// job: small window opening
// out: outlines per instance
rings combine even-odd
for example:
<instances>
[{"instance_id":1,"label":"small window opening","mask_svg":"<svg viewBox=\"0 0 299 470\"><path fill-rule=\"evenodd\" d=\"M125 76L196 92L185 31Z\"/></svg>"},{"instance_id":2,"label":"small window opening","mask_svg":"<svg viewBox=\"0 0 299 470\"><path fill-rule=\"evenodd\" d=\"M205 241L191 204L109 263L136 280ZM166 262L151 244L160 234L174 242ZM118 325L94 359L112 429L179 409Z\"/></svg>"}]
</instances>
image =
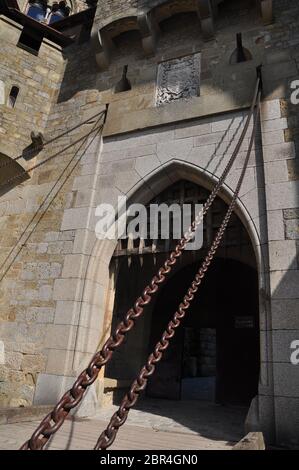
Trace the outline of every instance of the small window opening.
<instances>
[{"instance_id":1,"label":"small window opening","mask_svg":"<svg viewBox=\"0 0 299 470\"><path fill-rule=\"evenodd\" d=\"M51 12L49 18L49 24L59 21L69 16L70 12L70 8L66 5L65 1L60 1L59 3L55 2L52 6Z\"/></svg>"},{"instance_id":2,"label":"small window opening","mask_svg":"<svg viewBox=\"0 0 299 470\"><path fill-rule=\"evenodd\" d=\"M115 89L115 93L119 93L131 90L132 88L131 84L127 77L128 67L128 65L125 65L123 69L123 72L121 80L116 84Z\"/></svg>"},{"instance_id":3,"label":"small window opening","mask_svg":"<svg viewBox=\"0 0 299 470\"><path fill-rule=\"evenodd\" d=\"M27 15L35 20L40 22L44 21L46 16L47 10L47 2L44 0L29 0L29 4L27 12Z\"/></svg>"},{"instance_id":4,"label":"small window opening","mask_svg":"<svg viewBox=\"0 0 299 470\"><path fill-rule=\"evenodd\" d=\"M8 99L8 107L13 108L15 107L16 102L19 91L19 88L16 86L12 86Z\"/></svg>"},{"instance_id":5,"label":"small window opening","mask_svg":"<svg viewBox=\"0 0 299 470\"><path fill-rule=\"evenodd\" d=\"M17 45L18 47L22 48L35 55L38 55L39 50L43 40L43 36L41 35L34 34L31 30L25 27L22 32L20 36L19 41Z\"/></svg>"}]
</instances>

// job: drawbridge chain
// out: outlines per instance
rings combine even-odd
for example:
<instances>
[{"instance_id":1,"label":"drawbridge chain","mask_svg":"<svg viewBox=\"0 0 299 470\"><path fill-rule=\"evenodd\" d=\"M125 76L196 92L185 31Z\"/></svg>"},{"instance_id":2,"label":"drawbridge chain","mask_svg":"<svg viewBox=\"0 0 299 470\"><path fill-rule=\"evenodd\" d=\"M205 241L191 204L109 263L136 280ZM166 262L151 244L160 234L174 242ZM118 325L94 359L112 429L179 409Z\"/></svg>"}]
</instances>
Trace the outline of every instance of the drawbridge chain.
<instances>
[{"instance_id":1,"label":"drawbridge chain","mask_svg":"<svg viewBox=\"0 0 299 470\"><path fill-rule=\"evenodd\" d=\"M256 125L259 113L260 97L259 93L257 104L257 111L255 115L255 121L249 147L241 174L231 203L209 251L202 264L185 296L163 334L161 338L148 358L147 362L142 368L137 378L133 383L129 391L123 399L119 408L113 415L107 428L103 432L97 442L94 450L104 450L112 445L117 435L118 430L126 421L128 417L130 409L135 405L141 392L145 390L148 380L154 373L157 365L161 360L170 343L186 314L212 262L226 230L233 212L235 208L242 183L246 172L256 133Z\"/></svg>"},{"instance_id":2,"label":"drawbridge chain","mask_svg":"<svg viewBox=\"0 0 299 470\"><path fill-rule=\"evenodd\" d=\"M97 126L98 127L93 126L93 127L88 133L77 139L62 150L47 158L27 169L23 169L22 171L1 183L0 188L5 187L19 180L26 175L32 172L38 168L60 156L62 152L68 150L92 135L94 132L102 130L104 124L102 123ZM97 123L99 123L102 117L106 115L104 111L99 117ZM19 157L7 163L8 167L12 162L15 162ZM1 169L5 164L0 168Z\"/></svg>"},{"instance_id":3,"label":"drawbridge chain","mask_svg":"<svg viewBox=\"0 0 299 470\"><path fill-rule=\"evenodd\" d=\"M92 385L96 380L100 371L111 359L115 350L122 344L127 334L135 325L136 320L143 315L144 309L151 301L154 294L157 293L161 285L172 270L174 266L185 250L187 245L193 238L197 229L208 212L232 167L238 154L246 134L257 103L260 98L260 94L261 78L258 76L255 89L254 98L244 128L237 145L222 175L201 211L195 219L187 232L154 277L130 310L126 314L123 321L118 325L115 331L108 339L101 350L94 355L88 366L79 376L71 389L66 392L52 411L43 420L30 438L21 448L21 450L41 450L52 436L57 432L64 422L70 411L79 405L88 387ZM117 418L117 427L121 426L121 420Z\"/></svg>"},{"instance_id":4,"label":"drawbridge chain","mask_svg":"<svg viewBox=\"0 0 299 470\"><path fill-rule=\"evenodd\" d=\"M37 137L40 141L40 146L39 151L43 150L45 147L55 142L65 136L68 135L75 130L81 127L85 124L92 124L95 119L104 116L107 112L107 107L106 110L98 113L83 121L79 124L56 136L47 141L45 141L42 134L40 133L37 134ZM0 165L0 169L11 166L16 162L24 157L24 152L18 156L7 161L1 164ZM33 131L31 135L32 140L34 139L34 135ZM23 172L19 175L23 177ZM72 146L76 144L76 141ZM30 170L24 170L26 172Z\"/></svg>"}]
</instances>

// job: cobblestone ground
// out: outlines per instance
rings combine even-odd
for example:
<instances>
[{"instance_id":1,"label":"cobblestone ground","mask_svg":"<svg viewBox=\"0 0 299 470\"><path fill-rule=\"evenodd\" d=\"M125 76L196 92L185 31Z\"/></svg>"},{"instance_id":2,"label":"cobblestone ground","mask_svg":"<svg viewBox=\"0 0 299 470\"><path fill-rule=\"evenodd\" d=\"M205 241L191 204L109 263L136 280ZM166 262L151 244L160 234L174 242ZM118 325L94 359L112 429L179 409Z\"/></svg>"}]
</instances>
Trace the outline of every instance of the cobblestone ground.
<instances>
[{"instance_id":1,"label":"cobblestone ground","mask_svg":"<svg viewBox=\"0 0 299 470\"><path fill-rule=\"evenodd\" d=\"M244 436L243 425L246 414L246 409L239 407L227 407L201 402L175 402L160 400L146 400L140 403L139 408L131 411L128 421L119 432L118 437L111 450L168 450L172 449L181 450L195 449L202 450L230 450L234 444ZM99 435L106 425L112 413L116 410L116 406L110 406L103 409L93 420L68 420L51 443L50 449L92 449ZM27 439L38 423L33 423L19 423L0 426L0 449L18 449L22 442Z\"/></svg>"}]
</instances>

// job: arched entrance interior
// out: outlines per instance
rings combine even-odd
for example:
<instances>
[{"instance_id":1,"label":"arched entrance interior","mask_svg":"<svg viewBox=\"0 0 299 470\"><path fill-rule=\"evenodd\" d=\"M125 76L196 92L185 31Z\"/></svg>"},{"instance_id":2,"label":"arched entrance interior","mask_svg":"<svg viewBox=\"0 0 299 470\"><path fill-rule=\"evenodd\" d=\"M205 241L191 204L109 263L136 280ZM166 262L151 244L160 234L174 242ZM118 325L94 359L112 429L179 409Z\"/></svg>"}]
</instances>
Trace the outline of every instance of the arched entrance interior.
<instances>
[{"instance_id":1,"label":"arched entrance interior","mask_svg":"<svg viewBox=\"0 0 299 470\"><path fill-rule=\"evenodd\" d=\"M249 405L252 399L258 392L260 354L259 347L259 323L258 278L255 254L248 233L237 215L233 214L223 241L189 312L165 357L148 383L147 394L153 397L176 399L202 399L224 403ZM115 396L124 392L140 370L153 346L158 340L189 286L219 227L227 209L227 204L218 197L204 223L203 249L196 251L186 251L171 275L126 340L122 348L116 351L113 360L106 368L105 375L108 384L116 383ZM127 240L120 240L111 262L111 269L115 274L115 297L112 324L112 330L126 312L176 244L176 240L153 240L149 238L141 247L139 239L130 244ZM182 180L176 182L160 194L153 202L180 203L205 203L210 191L189 181Z\"/></svg>"},{"instance_id":2,"label":"arched entrance interior","mask_svg":"<svg viewBox=\"0 0 299 470\"><path fill-rule=\"evenodd\" d=\"M195 297L189 312L157 368L154 376L150 379L147 390L148 396L173 399L198 399L233 404L248 405L258 392L259 360L258 295L257 274L254 269L238 261L227 258L217 258L212 265L200 289L199 295ZM152 317L149 351L152 351L168 321L169 321L191 283L200 265L199 260L178 271L162 290L157 300Z\"/></svg>"}]
</instances>

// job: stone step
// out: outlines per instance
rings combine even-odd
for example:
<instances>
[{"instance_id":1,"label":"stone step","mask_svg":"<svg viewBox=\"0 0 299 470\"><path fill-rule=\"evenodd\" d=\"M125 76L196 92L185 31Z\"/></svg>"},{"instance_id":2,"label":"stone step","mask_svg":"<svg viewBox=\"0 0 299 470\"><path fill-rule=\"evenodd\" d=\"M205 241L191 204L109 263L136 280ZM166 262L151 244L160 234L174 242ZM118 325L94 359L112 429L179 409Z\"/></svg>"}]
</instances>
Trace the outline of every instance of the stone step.
<instances>
[{"instance_id":1,"label":"stone step","mask_svg":"<svg viewBox=\"0 0 299 470\"><path fill-rule=\"evenodd\" d=\"M36 420L41 419L49 413L53 408L53 406L47 405L41 406L33 406L13 408L0 408L0 424L6 424L22 422L31 422Z\"/></svg>"}]
</instances>

